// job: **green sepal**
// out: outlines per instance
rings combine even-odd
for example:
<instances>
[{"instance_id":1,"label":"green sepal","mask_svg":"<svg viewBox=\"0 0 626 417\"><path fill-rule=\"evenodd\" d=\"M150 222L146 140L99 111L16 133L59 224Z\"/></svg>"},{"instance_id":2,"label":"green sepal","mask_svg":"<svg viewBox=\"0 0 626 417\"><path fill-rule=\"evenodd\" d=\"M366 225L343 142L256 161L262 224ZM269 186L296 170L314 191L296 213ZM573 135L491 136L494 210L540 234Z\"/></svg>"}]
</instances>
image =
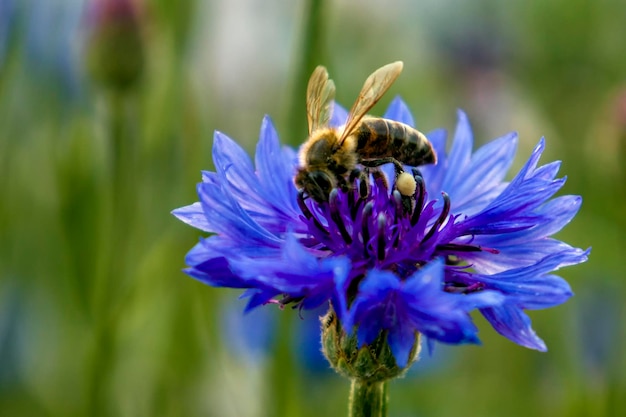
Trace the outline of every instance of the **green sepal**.
<instances>
[{"instance_id":1,"label":"green sepal","mask_svg":"<svg viewBox=\"0 0 626 417\"><path fill-rule=\"evenodd\" d=\"M359 347L355 328L350 335L343 328L331 306L327 313L322 319L322 346L324 354L331 365L337 372L351 379L369 383L381 382L402 376L418 358L420 346L420 334L416 332L415 337L415 342L410 353L407 365L401 368L397 364L387 340L387 332L382 331L371 344Z\"/></svg>"}]
</instances>

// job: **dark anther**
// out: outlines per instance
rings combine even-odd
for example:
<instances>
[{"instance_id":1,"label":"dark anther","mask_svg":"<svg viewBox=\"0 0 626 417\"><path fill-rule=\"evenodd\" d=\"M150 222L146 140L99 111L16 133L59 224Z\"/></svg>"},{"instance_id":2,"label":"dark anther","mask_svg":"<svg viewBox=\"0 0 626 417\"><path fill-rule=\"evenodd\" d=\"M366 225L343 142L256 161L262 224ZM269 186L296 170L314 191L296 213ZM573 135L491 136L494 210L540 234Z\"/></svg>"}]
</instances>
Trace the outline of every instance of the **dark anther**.
<instances>
[{"instance_id":1,"label":"dark anther","mask_svg":"<svg viewBox=\"0 0 626 417\"><path fill-rule=\"evenodd\" d=\"M336 188L331 191L329 198L330 200L331 217L337 226L344 241L348 244L352 244L352 239L350 235L347 231L343 220L339 212L338 203L338 191Z\"/></svg>"},{"instance_id":2,"label":"dark anther","mask_svg":"<svg viewBox=\"0 0 626 417\"><path fill-rule=\"evenodd\" d=\"M360 169L356 168L352 170L349 176L349 181L350 183L354 183L356 180L357 179L361 177L361 175L362 171Z\"/></svg>"},{"instance_id":3,"label":"dark anther","mask_svg":"<svg viewBox=\"0 0 626 417\"><path fill-rule=\"evenodd\" d=\"M355 200L355 193L353 185L355 184L351 183L350 184L350 189L347 191L348 205L351 211L350 212L352 220L354 220L356 216L356 213L354 209L356 201Z\"/></svg>"},{"instance_id":4,"label":"dark anther","mask_svg":"<svg viewBox=\"0 0 626 417\"><path fill-rule=\"evenodd\" d=\"M385 189L385 190L389 189L389 185L387 180L383 172L379 170L373 170L372 173L375 183L379 189Z\"/></svg>"},{"instance_id":5,"label":"dark anther","mask_svg":"<svg viewBox=\"0 0 626 417\"><path fill-rule=\"evenodd\" d=\"M411 169L411 170L414 177L417 181L418 176L420 178L423 178L423 176L419 170L420 169L414 168Z\"/></svg>"},{"instance_id":6,"label":"dark anther","mask_svg":"<svg viewBox=\"0 0 626 417\"><path fill-rule=\"evenodd\" d=\"M485 288L485 284L481 282L476 282L470 285L464 284L452 284L445 287L445 291L449 293L462 294L467 294L476 292L481 291Z\"/></svg>"},{"instance_id":7,"label":"dark anther","mask_svg":"<svg viewBox=\"0 0 626 417\"><path fill-rule=\"evenodd\" d=\"M430 239L439 228L445 221L449 213L450 207L450 200L448 196L445 192L442 192L444 203L442 210L440 215L424 238L422 242L425 242Z\"/></svg>"},{"instance_id":8,"label":"dark anther","mask_svg":"<svg viewBox=\"0 0 626 417\"><path fill-rule=\"evenodd\" d=\"M461 244L450 243L448 244L439 245L436 247L437 251L445 251L466 252L478 252L483 251L481 247L473 245Z\"/></svg>"},{"instance_id":9,"label":"dark anther","mask_svg":"<svg viewBox=\"0 0 626 417\"><path fill-rule=\"evenodd\" d=\"M362 200L366 199L369 194L370 190L369 181L369 176L365 173L361 172L359 187L359 195Z\"/></svg>"},{"instance_id":10,"label":"dark anther","mask_svg":"<svg viewBox=\"0 0 626 417\"><path fill-rule=\"evenodd\" d=\"M386 219L385 215L380 213L377 220L378 224L378 228L377 251L377 256L379 261L384 260L385 256L385 237L386 239L385 231Z\"/></svg>"},{"instance_id":11,"label":"dark anther","mask_svg":"<svg viewBox=\"0 0 626 417\"><path fill-rule=\"evenodd\" d=\"M398 215L402 210L403 207L402 202L402 196L400 192L396 189L394 189L392 193L393 198L396 208L395 212L394 223L397 222L398 216Z\"/></svg>"},{"instance_id":12,"label":"dark anther","mask_svg":"<svg viewBox=\"0 0 626 417\"><path fill-rule=\"evenodd\" d=\"M349 179L350 189L348 193L348 207L350 207L350 211L351 219L355 221L361 201L360 197L357 201L357 180L362 174L361 170L355 168L350 172Z\"/></svg>"},{"instance_id":13,"label":"dark anther","mask_svg":"<svg viewBox=\"0 0 626 417\"><path fill-rule=\"evenodd\" d=\"M298 192L298 196L297 198L298 204L302 212L305 216L307 219L311 219L313 216L308 207L305 203L304 198L304 192L305 191L301 190Z\"/></svg>"},{"instance_id":14,"label":"dark anther","mask_svg":"<svg viewBox=\"0 0 626 417\"><path fill-rule=\"evenodd\" d=\"M365 206L363 210L362 221L362 233L364 253L364 258L368 258L368 243L370 239L369 228L368 223L369 225L369 218L371 217L373 210L373 202L368 202Z\"/></svg>"},{"instance_id":15,"label":"dark anther","mask_svg":"<svg viewBox=\"0 0 626 417\"><path fill-rule=\"evenodd\" d=\"M411 212L412 210L413 198L409 196L406 196L402 195L402 203L403 213L408 216Z\"/></svg>"},{"instance_id":16,"label":"dark anther","mask_svg":"<svg viewBox=\"0 0 626 417\"><path fill-rule=\"evenodd\" d=\"M298 204L302 212L308 220L312 219L315 225L318 229L320 231L326 235L328 235L328 231L321 224L317 218L313 215L308 207L305 202L304 191L300 190L298 194L298 199L297 197Z\"/></svg>"},{"instance_id":17,"label":"dark anther","mask_svg":"<svg viewBox=\"0 0 626 417\"><path fill-rule=\"evenodd\" d=\"M416 181L417 185L416 190L416 196L415 207L413 213L411 217L411 226L415 226L418 222L420 218L422 212L425 196L425 188L423 180L421 176L415 175L415 171L418 171L413 169L414 173L414 177Z\"/></svg>"},{"instance_id":18,"label":"dark anther","mask_svg":"<svg viewBox=\"0 0 626 417\"><path fill-rule=\"evenodd\" d=\"M278 304L281 309L290 304L296 304L292 307L296 308L299 302L303 300L304 298L303 296L295 297L288 295L285 294L278 302Z\"/></svg>"},{"instance_id":19,"label":"dark anther","mask_svg":"<svg viewBox=\"0 0 626 417\"><path fill-rule=\"evenodd\" d=\"M403 215L404 211L404 207L405 199L398 190L393 190L393 197L396 208L394 215L394 224L399 225L398 218L399 216ZM401 231L400 227L398 227L396 231L396 235L393 242L393 247L398 248Z\"/></svg>"}]
</instances>

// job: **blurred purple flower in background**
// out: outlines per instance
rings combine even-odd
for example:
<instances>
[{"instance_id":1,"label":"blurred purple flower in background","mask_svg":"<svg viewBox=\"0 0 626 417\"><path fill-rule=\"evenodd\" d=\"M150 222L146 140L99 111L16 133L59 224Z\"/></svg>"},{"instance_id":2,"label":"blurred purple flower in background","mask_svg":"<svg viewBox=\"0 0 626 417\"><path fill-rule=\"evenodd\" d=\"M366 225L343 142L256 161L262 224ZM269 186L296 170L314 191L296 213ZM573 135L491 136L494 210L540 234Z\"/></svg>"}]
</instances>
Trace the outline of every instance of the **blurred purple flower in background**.
<instances>
[{"instance_id":1,"label":"blurred purple flower in background","mask_svg":"<svg viewBox=\"0 0 626 417\"><path fill-rule=\"evenodd\" d=\"M263 121L254 165L242 148L224 134L216 132L213 151L216 172L205 172L197 189L200 201L172 212L183 221L214 236L201 240L187 255L187 274L212 286L242 288L249 299L248 309L267 303L290 304L310 310L330 302L345 330L350 334L356 327L359 345L371 343L383 330L399 367L407 364L417 331L432 340L455 344L478 342L477 330L468 312L478 308L497 331L520 345L543 351L546 345L534 332L524 310L545 308L564 303L572 294L568 284L551 271L587 260L587 252L550 237L573 219L581 204L580 196L551 197L564 185L564 179L555 179L560 163L537 165L545 144L542 138L525 165L510 183L503 180L515 156L517 134L504 135L473 152L473 137L466 115L459 111L459 120L450 151L446 152L446 133L440 129L427 135L439 155L439 163L412 171L418 187L408 203L396 189L393 176L372 173L369 180L370 190L366 197L359 195L357 179L353 191L334 190L328 203L318 203L298 192L292 181L297 162L294 149L281 146L271 121L266 117ZM411 125L415 124L405 103L396 98L386 112L385 117ZM340 125L345 119L345 111L336 105L332 124Z\"/></svg>"},{"instance_id":2,"label":"blurred purple flower in background","mask_svg":"<svg viewBox=\"0 0 626 417\"><path fill-rule=\"evenodd\" d=\"M231 302L224 302L221 310L222 324L222 331L225 336L224 340L231 353L238 358L242 358L251 364L259 363L265 359L274 344L276 324L275 317L276 312L270 309L256 309L245 314L241 314L241 307L239 303Z\"/></svg>"}]
</instances>

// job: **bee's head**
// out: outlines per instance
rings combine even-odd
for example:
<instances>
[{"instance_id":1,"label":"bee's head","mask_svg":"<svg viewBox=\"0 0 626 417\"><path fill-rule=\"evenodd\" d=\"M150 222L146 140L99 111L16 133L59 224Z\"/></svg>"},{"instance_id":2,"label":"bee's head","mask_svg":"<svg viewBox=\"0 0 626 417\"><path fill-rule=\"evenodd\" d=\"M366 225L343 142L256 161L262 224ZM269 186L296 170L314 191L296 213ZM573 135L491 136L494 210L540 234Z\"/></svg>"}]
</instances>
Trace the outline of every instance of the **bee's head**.
<instances>
[{"instance_id":1,"label":"bee's head","mask_svg":"<svg viewBox=\"0 0 626 417\"><path fill-rule=\"evenodd\" d=\"M312 198L319 203L328 201L329 195L335 185L331 175L324 171L319 170L309 171L303 168L300 168L295 177L295 183L298 188L303 190Z\"/></svg>"}]
</instances>

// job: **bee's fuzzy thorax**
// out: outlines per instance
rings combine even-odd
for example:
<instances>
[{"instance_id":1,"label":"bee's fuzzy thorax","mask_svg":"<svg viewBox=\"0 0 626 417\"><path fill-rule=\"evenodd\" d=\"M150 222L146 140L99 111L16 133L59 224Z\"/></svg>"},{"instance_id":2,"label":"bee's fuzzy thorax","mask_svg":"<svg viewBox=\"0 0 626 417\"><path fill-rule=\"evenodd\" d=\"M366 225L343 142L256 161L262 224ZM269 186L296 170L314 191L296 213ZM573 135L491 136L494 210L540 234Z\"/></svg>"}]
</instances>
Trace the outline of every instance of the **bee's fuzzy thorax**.
<instances>
[{"instance_id":1,"label":"bee's fuzzy thorax","mask_svg":"<svg viewBox=\"0 0 626 417\"><path fill-rule=\"evenodd\" d=\"M326 127L312 132L310 136L301 146L298 153L298 159L300 167L306 167L309 163L306 156L309 156L311 151L311 147L319 141L324 139L328 140L328 138L334 137L336 138L338 133L336 128Z\"/></svg>"}]
</instances>

